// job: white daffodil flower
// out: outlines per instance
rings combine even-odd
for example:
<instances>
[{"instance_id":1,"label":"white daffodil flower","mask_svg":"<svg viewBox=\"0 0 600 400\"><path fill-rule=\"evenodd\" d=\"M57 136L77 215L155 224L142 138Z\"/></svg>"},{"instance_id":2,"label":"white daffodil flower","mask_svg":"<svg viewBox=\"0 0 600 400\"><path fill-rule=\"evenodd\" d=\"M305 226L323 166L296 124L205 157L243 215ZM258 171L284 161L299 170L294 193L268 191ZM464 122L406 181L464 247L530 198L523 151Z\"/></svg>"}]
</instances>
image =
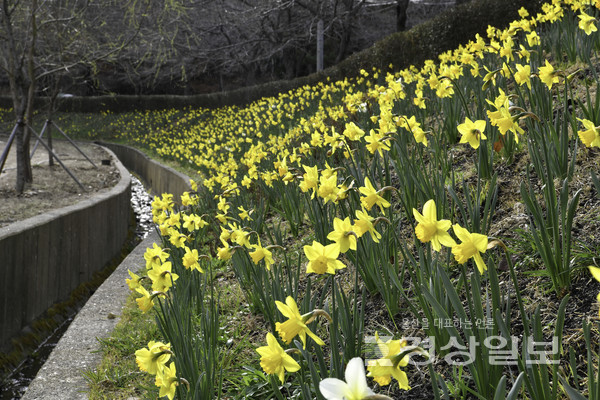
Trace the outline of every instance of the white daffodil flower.
<instances>
[{"instance_id":1,"label":"white daffodil flower","mask_svg":"<svg viewBox=\"0 0 600 400\"><path fill-rule=\"evenodd\" d=\"M375 394L368 386L365 374L364 361L359 357L355 357L349 361L345 371L345 376L346 382L336 378L326 378L320 382L319 387L321 394L328 400L391 400L389 397Z\"/></svg>"}]
</instances>

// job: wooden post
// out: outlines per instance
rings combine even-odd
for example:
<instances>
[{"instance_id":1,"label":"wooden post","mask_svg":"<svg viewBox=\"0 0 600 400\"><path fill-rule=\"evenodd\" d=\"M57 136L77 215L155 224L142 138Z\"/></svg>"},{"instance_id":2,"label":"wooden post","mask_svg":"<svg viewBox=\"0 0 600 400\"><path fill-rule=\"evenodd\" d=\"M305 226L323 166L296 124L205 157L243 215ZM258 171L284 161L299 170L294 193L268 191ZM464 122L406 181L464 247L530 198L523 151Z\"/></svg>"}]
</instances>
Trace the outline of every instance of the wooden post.
<instances>
[{"instance_id":1,"label":"wooden post","mask_svg":"<svg viewBox=\"0 0 600 400\"><path fill-rule=\"evenodd\" d=\"M323 41L324 31L323 20L319 19L317 23L317 60L316 71L319 72L323 70Z\"/></svg>"}]
</instances>

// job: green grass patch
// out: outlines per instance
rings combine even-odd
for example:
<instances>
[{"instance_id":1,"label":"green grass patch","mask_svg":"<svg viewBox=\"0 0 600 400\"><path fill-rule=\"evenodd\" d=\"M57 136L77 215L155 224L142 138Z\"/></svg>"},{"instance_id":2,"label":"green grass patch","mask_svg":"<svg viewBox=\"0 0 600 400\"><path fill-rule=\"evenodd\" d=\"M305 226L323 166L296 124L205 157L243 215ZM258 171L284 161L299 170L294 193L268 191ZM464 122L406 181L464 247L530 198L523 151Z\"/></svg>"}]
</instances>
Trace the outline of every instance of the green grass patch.
<instances>
[{"instance_id":1,"label":"green grass patch","mask_svg":"<svg viewBox=\"0 0 600 400\"><path fill-rule=\"evenodd\" d=\"M133 397L139 397L147 399L158 398L158 390L154 384L154 377L140 371L135 360L135 351L146 346L149 341L156 340L160 336L152 313L141 313L135 301L136 296L132 294L128 297L120 320L109 338L100 340L101 347L99 351L103 354L103 359L94 371L87 370L84 375L89 384L89 400L104 399L127 399Z\"/></svg>"}]
</instances>

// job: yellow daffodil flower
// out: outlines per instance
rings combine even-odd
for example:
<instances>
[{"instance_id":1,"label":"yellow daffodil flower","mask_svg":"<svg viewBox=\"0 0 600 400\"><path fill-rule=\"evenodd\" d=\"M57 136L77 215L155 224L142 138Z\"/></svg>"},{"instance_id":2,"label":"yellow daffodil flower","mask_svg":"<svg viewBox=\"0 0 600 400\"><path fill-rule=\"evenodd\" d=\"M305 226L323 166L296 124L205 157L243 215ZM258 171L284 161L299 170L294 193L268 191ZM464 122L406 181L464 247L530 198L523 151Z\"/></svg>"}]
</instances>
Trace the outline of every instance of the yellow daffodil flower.
<instances>
[{"instance_id":1,"label":"yellow daffodil flower","mask_svg":"<svg viewBox=\"0 0 600 400\"><path fill-rule=\"evenodd\" d=\"M328 177L323 173L320 178L317 193L318 196L324 199L325 204L329 201L336 201L338 189L337 184L337 174L335 173Z\"/></svg>"},{"instance_id":2,"label":"yellow daffodil flower","mask_svg":"<svg viewBox=\"0 0 600 400\"><path fill-rule=\"evenodd\" d=\"M585 130L580 130L577 132L580 139L587 147L600 147L600 135L599 128L595 126L593 122L586 119L581 119L577 118L584 126Z\"/></svg>"},{"instance_id":3,"label":"yellow daffodil flower","mask_svg":"<svg viewBox=\"0 0 600 400\"><path fill-rule=\"evenodd\" d=\"M183 221L184 219L183 228L188 230L190 232L200 229L209 224L205 221L199 216L195 214L191 214L189 215L183 215Z\"/></svg>"},{"instance_id":4,"label":"yellow daffodil flower","mask_svg":"<svg viewBox=\"0 0 600 400\"><path fill-rule=\"evenodd\" d=\"M156 386L159 387L159 397L163 397L166 396L169 400L173 400L175 396L176 387L179 383L179 380L176 375L176 370L175 363L171 363L170 366L164 366L163 369L156 374L155 383Z\"/></svg>"},{"instance_id":5,"label":"yellow daffodil flower","mask_svg":"<svg viewBox=\"0 0 600 400\"><path fill-rule=\"evenodd\" d=\"M413 104L418 107L422 109L426 109L426 105L422 90L418 90L420 89L416 90L415 91L415 96L413 99Z\"/></svg>"},{"instance_id":6,"label":"yellow daffodil flower","mask_svg":"<svg viewBox=\"0 0 600 400\"><path fill-rule=\"evenodd\" d=\"M182 259L182 262L185 268L194 270L197 270L202 273L204 272L199 263L199 255L197 249L190 249L186 246L184 247L185 253Z\"/></svg>"},{"instance_id":7,"label":"yellow daffodil flower","mask_svg":"<svg viewBox=\"0 0 600 400\"><path fill-rule=\"evenodd\" d=\"M269 332L266 336L267 346L263 346L256 349L256 350L261 356L260 364L266 374L273 375L277 375L281 382L284 383L285 371L292 372L296 372L300 369L300 365L288 354L282 348L273 334Z\"/></svg>"},{"instance_id":8,"label":"yellow daffodil flower","mask_svg":"<svg viewBox=\"0 0 600 400\"><path fill-rule=\"evenodd\" d=\"M227 214L228 210L229 210L230 206L226 201L227 200L223 197L220 197L217 206L218 210L220 210L223 214Z\"/></svg>"},{"instance_id":9,"label":"yellow daffodil flower","mask_svg":"<svg viewBox=\"0 0 600 400\"><path fill-rule=\"evenodd\" d=\"M379 385L383 386L390 385L392 377L398 381L399 388L403 390L411 390L406 373L401 368L408 366L409 356L404 354L404 350L408 347L406 340L390 340L383 342L379 337L378 333L376 333L376 342L382 358L368 361L367 370L369 371L368 376L373 378Z\"/></svg>"},{"instance_id":10,"label":"yellow daffodil flower","mask_svg":"<svg viewBox=\"0 0 600 400\"><path fill-rule=\"evenodd\" d=\"M582 11L581 12L579 16L578 14L579 22L578 27L583 30L586 34L586 35L590 35L592 32L596 32L598 29L596 25L595 26L596 19L592 16L589 15Z\"/></svg>"},{"instance_id":11,"label":"yellow daffodil flower","mask_svg":"<svg viewBox=\"0 0 600 400\"><path fill-rule=\"evenodd\" d=\"M152 206L154 208L160 209L164 211L172 211L175 204L173 200L173 194L166 193L162 193L160 200L159 198L155 196L154 199Z\"/></svg>"},{"instance_id":12,"label":"yellow daffodil flower","mask_svg":"<svg viewBox=\"0 0 600 400\"><path fill-rule=\"evenodd\" d=\"M161 342L150 341L148 344L148 348L140 349L135 352L136 362L140 370L147 372L152 375L156 375L158 371L163 369L166 363L170 358L172 353L171 350L171 346L169 343L165 344Z\"/></svg>"},{"instance_id":13,"label":"yellow daffodil flower","mask_svg":"<svg viewBox=\"0 0 600 400\"><path fill-rule=\"evenodd\" d=\"M390 203L381 196L378 191L375 190L368 177L365 177L364 182L364 186L359 188L359 192L365 197L361 197L361 203L366 210L370 211L373 206L377 205L383 213L384 208L390 207Z\"/></svg>"},{"instance_id":14,"label":"yellow daffodil flower","mask_svg":"<svg viewBox=\"0 0 600 400\"><path fill-rule=\"evenodd\" d=\"M453 85L449 80L445 79L440 81L440 82L436 88L436 96L440 98L447 98L452 97L453 93L454 95L454 90Z\"/></svg>"},{"instance_id":15,"label":"yellow daffodil flower","mask_svg":"<svg viewBox=\"0 0 600 400\"><path fill-rule=\"evenodd\" d=\"M214 217L222 224L226 224L227 222L227 215L219 213Z\"/></svg>"},{"instance_id":16,"label":"yellow daffodil flower","mask_svg":"<svg viewBox=\"0 0 600 400\"><path fill-rule=\"evenodd\" d=\"M340 246L336 244L330 244L325 246L314 240L312 246L306 245L304 247L304 252L309 261L307 265L307 273L325 274L323 273L335 274L335 271L346 267L338 258L340 251Z\"/></svg>"},{"instance_id":17,"label":"yellow daffodil flower","mask_svg":"<svg viewBox=\"0 0 600 400\"><path fill-rule=\"evenodd\" d=\"M508 38L510 39L504 41L501 48L500 49L499 53L500 57L506 58L506 62L510 62L514 59L513 52L513 43L512 39Z\"/></svg>"},{"instance_id":18,"label":"yellow daffodil flower","mask_svg":"<svg viewBox=\"0 0 600 400\"><path fill-rule=\"evenodd\" d=\"M529 63L531 54L529 50L527 50L521 43L520 48L520 49L518 52L519 58L524 60L525 62ZM530 78L529 76L528 86L530 87Z\"/></svg>"},{"instance_id":19,"label":"yellow daffodil flower","mask_svg":"<svg viewBox=\"0 0 600 400\"><path fill-rule=\"evenodd\" d=\"M487 110L487 114L490 121L491 125L498 127L499 132L504 135L509 131L515 132L515 139L518 143L518 134L523 134L524 130L519 126L517 117L516 119L511 115L509 110L510 106L509 99L501 89L500 94L495 100L494 103L486 99L488 103L496 107L496 111Z\"/></svg>"},{"instance_id":20,"label":"yellow daffodil flower","mask_svg":"<svg viewBox=\"0 0 600 400\"><path fill-rule=\"evenodd\" d=\"M531 73L531 69L529 65L524 66L520 64L516 64L516 68L517 70L514 75L516 83L520 85L526 84L527 85L530 90L531 88L531 83L530 79Z\"/></svg>"},{"instance_id":21,"label":"yellow daffodil flower","mask_svg":"<svg viewBox=\"0 0 600 400\"><path fill-rule=\"evenodd\" d=\"M167 291L173 284L173 282L177 280L179 276L172 272L172 263L168 261L159 266L154 267L148 271L148 276L152 281L152 288L154 291L163 292Z\"/></svg>"},{"instance_id":22,"label":"yellow daffodil flower","mask_svg":"<svg viewBox=\"0 0 600 400\"><path fill-rule=\"evenodd\" d=\"M136 274L128 270L129 276L130 274L131 279L126 279L126 282L130 290L134 290L141 286L140 282L142 278Z\"/></svg>"},{"instance_id":23,"label":"yellow daffodil flower","mask_svg":"<svg viewBox=\"0 0 600 400\"><path fill-rule=\"evenodd\" d=\"M454 254L456 261L460 264L464 264L468 259L473 258L480 273L481 274L488 269L480 253L483 253L487 250L488 240L487 236L476 233L471 233L466 229L457 224L453 225L453 230L458 239L462 242L456 245L452 249L452 253Z\"/></svg>"},{"instance_id":24,"label":"yellow daffodil flower","mask_svg":"<svg viewBox=\"0 0 600 400\"><path fill-rule=\"evenodd\" d=\"M304 165L302 166L305 171L302 182L299 185L302 192L306 192L312 189L313 190L311 198L314 198L317 188L319 180L318 174L318 170L316 166L311 167Z\"/></svg>"},{"instance_id":25,"label":"yellow daffodil flower","mask_svg":"<svg viewBox=\"0 0 600 400\"><path fill-rule=\"evenodd\" d=\"M180 213L171 213L165 222L168 226L173 227L180 227L181 225L181 217Z\"/></svg>"},{"instance_id":26,"label":"yellow daffodil flower","mask_svg":"<svg viewBox=\"0 0 600 400\"><path fill-rule=\"evenodd\" d=\"M501 71L497 69L490 71L484 64L483 68L487 71L483 78L484 84L484 88L490 85L490 81L493 86L497 85L496 84L496 80L497 74Z\"/></svg>"},{"instance_id":27,"label":"yellow daffodil flower","mask_svg":"<svg viewBox=\"0 0 600 400\"><path fill-rule=\"evenodd\" d=\"M354 232L356 232L357 236L360 237L366 233L369 232L373 241L376 243L379 243L379 239L382 237L380 233L376 231L373 223L375 219L369 215L367 211L362 206L362 210L355 210L356 219L352 228Z\"/></svg>"},{"instance_id":28,"label":"yellow daffodil flower","mask_svg":"<svg viewBox=\"0 0 600 400\"><path fill-rule=\"evenodd\" d=\"M256 250L249 253L250 256L255 264L259 265L258 264L261 260L265 260L265 266L269 271L271 266L274 262L271 251L267 248L261 246L260 239L258 243L251 246Z\"/></svg>"},{"instance_id":29,"label":"yellow daffodil flower","mask_svg":"<svg viewBox=\"0 0 600 400\"><path fill-rule=\"evenodd\" d=\"M345 253L349 249L356 250L357 246L356 234L352 229L352 224L348 216L343 220L336 217L333 222L334 226L334 230L328 234L327 239L334 241L338 247L340 252Z\"/></svg>"},{"instance_id":30,"label":"yellow daffodil flower","mask_svg":"<svg viewBox=\"0 0 600 400\"><path fill-rule=\"evenodd\" d=\"M230 259L231 259L232 255L231 248L229 245L229 243L221 239L222 245L224 246L217 249L217 256L219 260L226 261Z\"/></svg>"},{"instance_id":31,"label":"yellow daffodil flower","mask_svg":"<svg viewBox=\"0 0 600 400\"><path fill-rule=\"evenodd\" d=\"M521 7L518 11L518 13L521 18L525 18L529 16L529 12L523 7Z\"/></svg>"},{"instance_id":32,"label":"yellow daffodil flower","mask_svg":"<svg viewBox=\"0 0 600 400\"><path fill-rule=\"evenodd\" d=\"M192 198L189 193L189 192L185 191L181 196L181 204L184 206L190 206L196 204L197 200L197 198Z\"/></svg>"},{"instance_id":33,"label":"yellow daffodil flower","mask_svg":"<svg viewBox=\"0 0 600 400\"><path fill-rule=\"evenodd\" d=\"M538 73L539 79L549 87L550 91L554 83L559 83L559 78L557 72L551 64L545 59L545 66L539 68Z\"/></svg>"},{"instance_id":34,"label":"yellow daffodil flower","mask_svg":"<svg viewBox=\"0 0 600 400\"><path fill-rule=\"evenodd\" d=\"M377 151L382 158L383 156L383 150L388 151L390 150L390 147L385 143L384 139L384 135L380 133L376 133L375 130L371 129L368 136L365 137L365 140L368 144L365 146L370 153L373 154Z\"/></svg>"},{"instance_id":35,"label":"yellow daffodil flower","mask_svg":"<svg viewBox=\"0 0 600 400\"><path fill-rule=\"evenodd\" d=\"M247 220L252 221L253 219L249 216L252 214L253 210L247 211L243 206L239 206L238 209L240 212L238 215L243 222L243 220Z\"/></svg>"},{"instance_id":36,"label":"yellow daffodil flower","mask_svg":"<svg viewBox=\"0 0 600 400\"><path fill-rule=\"evenodd\" d=\"M310 336L318 345L322 346L325 343L307 327L306 323L314 318L314 312L301 315L294 299L290 296L287 296L285 304L279 301L276 301L276 305L278 309L288 320L283 323L277 322L276 325L276 330L284 342L287 344L291 343L293 338L298 335L303 343L303 347L306 348L306 335Z\"/></svg>"},{"instance_id":37,"label":"yellow daffodil flower","mask_svg":"<svg viewBox=\"0 0 600 400\"><path fill-rule=\"evenodd\" d=\"M167 232L169 236L169 242L174 246L178 248L182 248L184 247L187 240L188 240L188 236L185 235L178 231L177 229L169 228Z\"/></svg>"},{"instance_id":38,"label":"yellow daffodil flower","mask_svg":"<svg viewBox=\"0 0 600 400\"><path fill-rule=\"evenodd\" d=\"M463 124L458 125L457 129L462 134L461 138L460 143L469 143L473 149L477 149L480 145L480 140L488 138L483 134L484 129L485 131L486 124L485 120L477 120L473 122L467 116Z\"/></svg>"},{"instance_id":39,"label":"yellow daffodil flower","mask_svg":"<svg viewBox=\"0 0 600 400\"><path fill-rule=\"evenodd\" d=\"M144 313L148 311L154 307L153 298L153 297L143 286L139 286L134 290L142 295L142 297L136 298L136 301L140 310Z\"/></svg>"},{"instance_id":40,"label":"yellow daffodil flower","mask_svg":"<svg viewBox=\"0 0 600 400\"><path fill-rule=\"evenodd\" d=\"M399 126L407 130L412 133L417 143L421 143L425 146L429 145L427 139L425 135L425 131L421 127L421 123L417 122L415 116L411 116L410 119L403 115L398 121Z\"/></svg>"},{"instance_id":41,"label":"yellow daffodil flower","mask_svg":"<svg viewBox=\"0 0 600 400\"><path fill-rule=\"evenodd\" d=\"M540 39L536 31L532 31L526 35L527 42L530 47L532 47L539 46L540 42Z\"/></svg>"},{"instance_id":42,"label":"yellow daffodil flower","mask_svg":"<svg viewBox=\"0 0 600 400\"><path fill-rule=\"evenodd\" d=\"M146 268L149 269L153 268L156 264L160 266L163 262L165 262L168 257L168 253L167 253L160 247L154 242L152 248L147 248L143 258L146 260Z\"/></svg>"},{"instance_id":43,"label":"yellow daffodil flower","mask_svg":"<svg viewBox=\"0 0 600 400\"><path fill-rule=\"evenodd\" d=\"M353 122L351 122L346 124L345 129L342 134L347 137L349 139L353 141L354 141L358 140L364 136L365 132L360 128Z\"/></svg>"},{"instance_id":44,"label":"yellow daffodil flower","mask_svg":"<svg viewBox=\"0 0 600 400\"><path fill-rule=\"evenodd\" d=\"M423 207L423 214L419 213L416 209L413 208L413 215L419 224L415 228L415 233L418 239L424 243L431 242L432 248L436 251L440 251L442 245L449 247L454 247L456 243L447 231L451 226L451 221L447 220L437 220L437 214L436 205L433 199L426 201Z\"/></svg>"}]
</instances>

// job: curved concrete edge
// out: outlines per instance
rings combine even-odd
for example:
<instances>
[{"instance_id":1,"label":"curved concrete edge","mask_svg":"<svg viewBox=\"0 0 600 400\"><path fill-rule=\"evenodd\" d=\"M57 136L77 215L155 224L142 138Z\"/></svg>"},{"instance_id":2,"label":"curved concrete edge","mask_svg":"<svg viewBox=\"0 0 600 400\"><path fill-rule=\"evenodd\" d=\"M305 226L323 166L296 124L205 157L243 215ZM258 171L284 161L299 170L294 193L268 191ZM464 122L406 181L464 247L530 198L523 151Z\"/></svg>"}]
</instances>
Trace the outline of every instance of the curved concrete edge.
<instances>
[{"instance_id":1,"label":"curved concrete edge","mask_svg":"<svg viewBox=\"0 0 600 400\"><path fill-rule=\"evenodd\" d=\"M115 161L115 165L119 171L120 179L118 183L106 192L97 194L92 198L80 201L72 205L57 209L20 221L15 222L0 229L0 240L8 236L16 234L47 223L55 219L59 218L77 211L84 210L90 207L120 194L129 189L131 182L130 173L117 156L111 149L101 144L96 144L103 147Z\"/></svg>"},{"instance_id":2,"label":"curved concrete edge","mask_svg":"<svg viewBox=\"0 0 600 400\"><path fill-rule=\"evenodd\" d=\"M109 337L120 318L110 318L114 316L121 316L122 308L130 292L125 280L129 278L127 270L138 271L144 267L143 255L147 248L151 248L154 242L159 242L160 238L156 232L153 232L136 247L98 289L77 315L45 363L27 389L22 399L33 400L88 399L88 385L83 375L84 371L93 369L98 365L102 358L98 339ZM167 171L165 177L171 172L176 174L166 181L177 179L186 183L191 191L188 177L147 157L136 149L121 145L115 145L141 154L148 161L156 167L141 169L141 171L154 171L157 166ZM146 173L138 173L142 179L147 179ZM104 147L105 143L98 143Z\"/></svg>"},{"instance_id":3,"label":"curved concrete edge","mask_svg":"<svg viewBox=\"0 0 600 400\"><path fill-rule=\"evenodd\" d=\"M151 192L156 195L167 193L173 194L175 202L179 202L180 196L185 192L191 191L190 178L184 174L160 163L150 158L145 154L139 150L129 146L114 143L102 142L97 143L112 150L118 156L120 161L131 171L139 175L151 189Z\"/></svg>"},{"instance_id":4,"label":"curved concrete edge","mask_svg":"<svg viewBox=\"0 0 600 400\"><path fill-rule=\"evenodd\" d=\"M0 348L10 349L10 340L53 305L67 299L80 284L88 281L112 259L119 254L127 237L130 218L130 174L110 149L105 149L113 159L120 174L120 181L109 190L72 205L14 223L0 229L0 273L4 277L0 282Z\"/></svg>"},{"instance_id":5,"label":"curved concrete edge","mask_svg":"<svg viewBox=\"0 0 600 400\"><path fill-rule=\"evenodd\" d=\"M96 291L77 315L45 363L29 386L22 399L31 400L41 400L87 399L88 386L82 372L93 369L98 365L102 358L98 339L109 337L112 331L120 319L114 317L121 314L123 306L130 292L125 280L129 278L128 271L138 272L142 265L143 255L147 247L152 247L152 243L159 240L158 236L154 231L130 253L110 276Z\"/></svg>"}]
</instances>

